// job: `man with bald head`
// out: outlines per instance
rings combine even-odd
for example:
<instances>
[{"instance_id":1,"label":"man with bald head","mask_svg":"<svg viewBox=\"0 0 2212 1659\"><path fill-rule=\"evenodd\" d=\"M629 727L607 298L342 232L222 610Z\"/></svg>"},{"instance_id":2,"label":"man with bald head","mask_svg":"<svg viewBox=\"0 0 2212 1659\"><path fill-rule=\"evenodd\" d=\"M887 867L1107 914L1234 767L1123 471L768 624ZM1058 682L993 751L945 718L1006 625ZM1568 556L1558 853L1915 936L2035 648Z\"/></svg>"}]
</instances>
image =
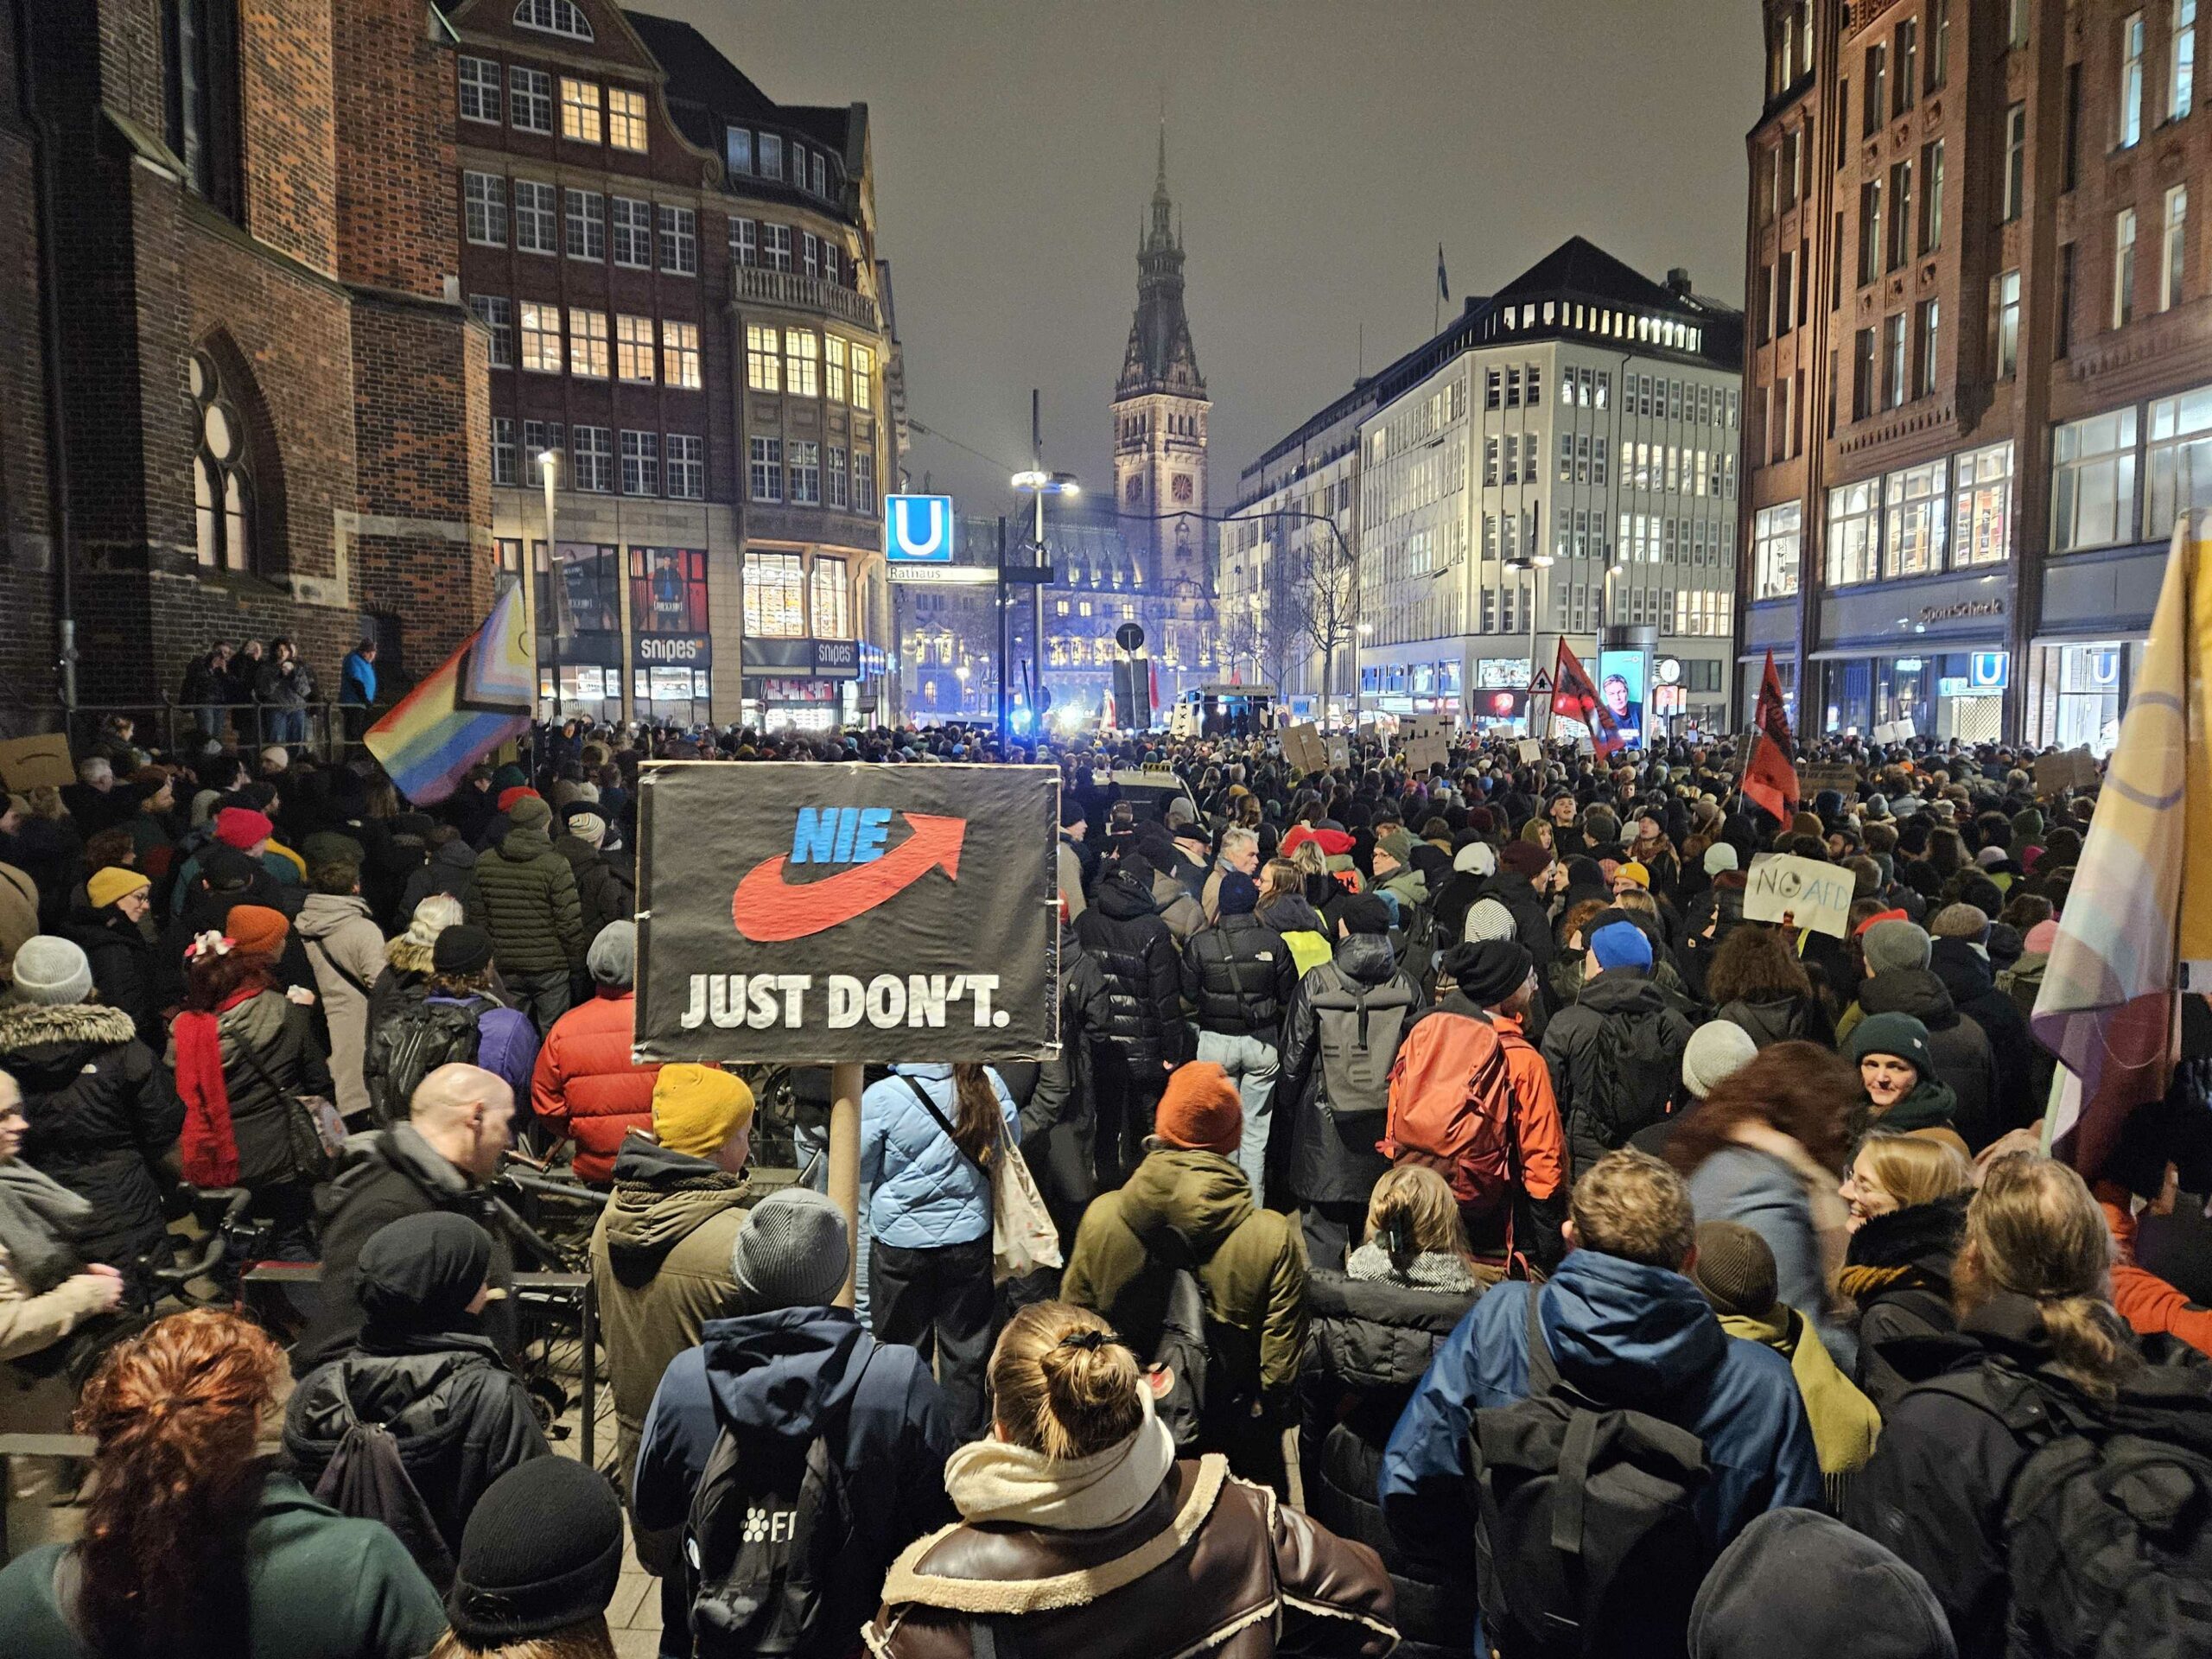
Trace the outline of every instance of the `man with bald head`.
<instances>
[{"instance_id":1,"label":"man with bald head","mask_svg":"<svg viewBox=\"0 0 2212 1659\"><path fill-rule=\"evenodd\" d=\"M408 1122L353 1137L342 1153L338 1175L318 1196L323 1249L316 1308L291 1353L296 1376L349 1351L364 1322L354 1280L359 1250L370 1237L393 1219L441 1211L463 1215L482 1224L493 1238L491 1283L503 1291L511 1285L513 1268L511 1250L482 1186L497 1171L509 1143L515 1103L512 1088L496 1073L472 1064L453 1063L430 1071L413 1092ZM495 1299L484 1315L486 1328L503 1349L512 1348L512 1315L507 1301Z\"/></svg>"}]
</instances>

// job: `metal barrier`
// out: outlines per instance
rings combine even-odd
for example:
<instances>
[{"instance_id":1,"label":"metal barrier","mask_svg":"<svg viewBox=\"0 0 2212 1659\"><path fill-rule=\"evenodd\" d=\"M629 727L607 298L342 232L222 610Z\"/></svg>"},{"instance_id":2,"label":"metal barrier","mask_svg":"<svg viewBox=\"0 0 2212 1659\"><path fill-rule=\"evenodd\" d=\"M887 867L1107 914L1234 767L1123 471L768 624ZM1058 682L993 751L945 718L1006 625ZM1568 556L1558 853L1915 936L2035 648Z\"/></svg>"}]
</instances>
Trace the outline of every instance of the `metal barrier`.
<instances>
[{"instance_id":1,"label":"metal barrier","mask_svg":"<svg viewBox=\"0 0 2212 1659\"><path fill-rule=\"evenodd\" d=\"M253 702L185 706L167 696L148 703L80 704L70 711L53 711L69 740L73 753L81 754L95 745L113 717L129 718L134 724L133 741L143 747L175 753L189 734L203 726L203 716L212 714L219 730L213 734L229 747L249 751L278 742L325 761L342 759L370 724L385 711L382 708L328 702L310 702L299 710L283 710Z\"/></svg>"}]
</instances>

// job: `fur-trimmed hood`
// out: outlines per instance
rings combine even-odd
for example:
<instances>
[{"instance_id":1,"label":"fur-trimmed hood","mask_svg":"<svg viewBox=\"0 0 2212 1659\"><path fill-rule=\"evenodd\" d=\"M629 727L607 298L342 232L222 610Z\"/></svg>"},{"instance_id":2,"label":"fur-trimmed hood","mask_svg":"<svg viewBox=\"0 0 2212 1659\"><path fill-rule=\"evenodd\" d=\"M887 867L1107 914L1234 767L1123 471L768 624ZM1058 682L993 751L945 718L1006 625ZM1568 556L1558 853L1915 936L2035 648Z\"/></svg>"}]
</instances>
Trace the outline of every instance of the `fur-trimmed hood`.
<instances>
[{"instance_id":1,"label":"fur-trimmed hood","mask_svg":"<svg viewBox=\"0 0 2212 1659\"><path fill-rule=\"evenodd\" d=\"M86 1003L46 1005L10 1001L0 1004L0 1055L12 1055L36 1048L61 1046L112 1046L133 1040L137 1032L131 1015L121 1009Z\"/></svg>"}]
</instances>

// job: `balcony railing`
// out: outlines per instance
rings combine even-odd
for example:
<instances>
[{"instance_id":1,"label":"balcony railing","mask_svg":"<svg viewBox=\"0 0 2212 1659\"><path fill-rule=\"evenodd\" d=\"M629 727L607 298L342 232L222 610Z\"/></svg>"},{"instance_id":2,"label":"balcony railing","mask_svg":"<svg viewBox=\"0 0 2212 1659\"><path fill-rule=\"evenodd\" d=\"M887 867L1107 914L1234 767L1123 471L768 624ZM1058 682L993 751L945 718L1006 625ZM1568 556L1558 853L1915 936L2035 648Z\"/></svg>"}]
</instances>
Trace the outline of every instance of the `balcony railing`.
<instances>
[{"instance_id":1,"label":"balcony railing","mask_svg":"<svg viewBox=\"0 0 2212 1659\"><path fill-rule=\"evenodd\" d=\"M827 280L796 272L759 267L738 267L737 299L828 314L873 332L880 326L872 299Z\"/></svg>"}]
</instances>

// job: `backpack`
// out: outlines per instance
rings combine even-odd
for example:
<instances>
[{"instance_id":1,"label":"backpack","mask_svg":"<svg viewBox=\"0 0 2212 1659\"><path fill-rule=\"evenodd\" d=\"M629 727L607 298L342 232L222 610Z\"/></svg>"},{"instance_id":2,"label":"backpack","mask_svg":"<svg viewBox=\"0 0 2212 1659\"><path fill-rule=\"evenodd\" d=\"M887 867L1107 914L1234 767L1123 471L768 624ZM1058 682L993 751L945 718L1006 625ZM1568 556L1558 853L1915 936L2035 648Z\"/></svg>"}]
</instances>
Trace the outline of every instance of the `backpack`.
<instances>
[{"instance_id":1,"label":"backpack","mask_svg":"<svg viewBox=\"0 0 2212 1659\"><path fill-rule=\"evenodd\" d=\"M466 1001L429 1001L405 1006L372 1029L364 1061L364 1077L370 1096L373 1119L382 1128L406 1119L414 1090L435 1068L452 1062L474 1064L481 1041L478 1016L492 1004L486 999L472 997Z\"/></svg>"},{"instance_id":2,"label":"backpack","mask_svg":"<svg viewBox=\"0 0 2212 1659\"><path fill-rule=\"evenodd\" d=\"M1491 1213L1508 1204L1518 1173L1513 1122L1515 1103L1506 1058L1506 1038L1484 1019L1440 1009L1416 1021L1390 1069L1386 1133L1376 1149L1394 1162L1418 1163L1443 1174L1460 1205Z\"/></svg>"},{"instance_id":3,"label":"backpack","mask_svg":"<svg viewBox=\"0 0 2212 1659\"><path fill-rule=\"evenodd\" d=\"M1315 1014L1325 1099L1331 1116L1379 1116L1386 1111L1391 1068L1416 1002L1410 988L1398 976L1371 988L1356 986L1332 963L1322 970L1308 1001Z\"/></svg>"},{"instance_id":4,"label":"backpack","mask_svg":"<svg viewBox=\"0 0 2212 1659\"><path fill-rule=\"evenodd\" d=\"M1167 1427L1179 1453L1196 1454L1206 1410L1209 1353L1204 1293L1193 1272L1179 1267L1172 1273L1160 1339L1151 1357L1152 1365L1167 1369L1172 1386L1155 1401L1155 1414Z\"/></svg>"},{"instance_id":5,"label":"backpack","mask_svg":"<svg viewBox=\"0 0 2212 1659\"><path fill-rule=\"evenodd\" d=\"M1395 958L1397 967L1427 994L1433 988L1439 963L1438 927L1432 906L1425 903L1411 906L1397 935Z\"/></svg>"},{"instance_id":6,"label":"backpack","mask_svg":"<svg viewBox=\"0 0 2212 1659\"><path fill-rule=\"evenodd\" d=\"M852 1648L853 1632L874 1605L884 1567L856 1543L853 1499L840 1461L845 1420L842 1413L820 1421L816 1436L804 1441L766 1432L749 1435L743 1448L728 1426L721 1429L684 1523L683 1562L696 1653L703 1659L844 1655ZM876 1351L871 1344L862 1370Z\"/></svg>"},{"instance_id":7,"label":"backpack","mask_svg":"<svg viewBox=\"0 0 2212 1659\"><path fill-rule=\"evenodd\" d=\"M1681 1078L1681 1052L1669 1052L1664 1044L1664 1021L1656 1015L1639 1018L1607 1016L1593 1048L1592 1092L1581 1106L1609 1147L1624 1147L1634 1134L1666 1118Z\"/></svg>"},{"instance_id":8,"label":"backpack","mask_svg":"<svg viewBox=\"0 0 2212 1659\"><path fill-rule=\"evenodd\" d=\"M1541 1329L1535 1285L1526 1294L1529 1394L1522 1402L1474 1412L1468 1440L1468 1466L1475 1490L1477 1575L1485 1640L1508 1659L1548 1659L1634 1653L1649 1659L1675 1659L1685 1653L1690 1606L1714 1556L1691 1506L1708 1476L1703 1446L1696 1434L1642 1412L1599 1407L1562 1382Z\"/></svg>"},{"instance_id":9,"label":"backpack","mask_svg":"<svg viewBox=\"0 0 2212 1659\"><path fill-rule=\"evenodd\" d=\"M2212 1411L2200 1393L2194 1411L2122 1395L2119 1409L2108 1414L2010 1367L1986 1362L1981 1366L1934 1379L1923 1385L1967 1402L1997 1419L2031 1452L2011 1482L2001 1523L2011 1591L2006 1653L2020 1659L2175 1659L2212 1652Z\"/></svg>"},{"instance_id":10,"label":"backpack","mask_svg":"<svg viewBox=\"0 0 2212 1659\"><path fill-rule=\"evenodd\" d=\"M442 1592L450 1588L456 1570L453 1555L425 1502L406 1469L397 1440L385 1425L360 1419L346 1394L342 1364L334 1372L334 1383L346 1408L349 1424L315 1488L313 1497L346 1516L380 1522L395 1534L423 1573Z\"/></svg>"}]
</instances>

